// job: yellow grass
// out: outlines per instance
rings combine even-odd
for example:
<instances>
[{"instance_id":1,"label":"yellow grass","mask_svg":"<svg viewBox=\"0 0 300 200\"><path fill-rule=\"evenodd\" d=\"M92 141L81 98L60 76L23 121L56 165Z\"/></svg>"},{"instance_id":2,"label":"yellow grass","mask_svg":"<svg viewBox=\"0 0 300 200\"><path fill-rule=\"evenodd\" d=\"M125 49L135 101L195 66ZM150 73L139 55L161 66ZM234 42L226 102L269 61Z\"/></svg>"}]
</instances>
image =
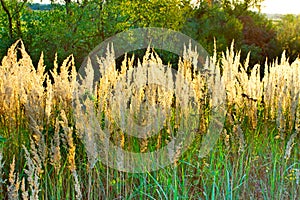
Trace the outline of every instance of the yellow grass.
<instances>
[{"instance_id":1,"label":"yellow grass","mask_svg":"<svg viewBox=\"0 0 300 200\"><path fill-rule=\"evenodd\" d=\"M121 122L117 118L124 113L116 112L124 102L125 98L133 94L127 89L130 87L129 82L123 81L127 70L131 70L135 67L141 68L152 63L157 64L163 63L158 56L147 52L144 58L137 66L133 66L133 60L129 59L124 61L120 72L116 70L113 52L99 64L103 75L99 82L96 92L92 94L97 100L88 98L84 100L87 113L94 112L96 102L98 104L95 115L89 115L81 111L79 95L88 88L79 87L76 83L76 72L73 56L68 57L59 68L55 60L53 70L47 75L43 61L43 53L36 69L33 65L30 57L26 52L22 41L17 41L8 51L7 55L3 58L0 68L0 128L5 131L1 135L6 138L16 137L15 133L20 135L19 146L24 145L25 156L27 165L25 171L26 177L21 179L15 171L15 159L11 164L10 169L8 190L10 198L15 198L19 189L24 198L37 199L40 191L40 180L48 163L53 166L56 174L60 173L65 158L74 179L74 185L77 200L82 198L75 159L77 146L73 138L77 138L84 144L88 160L87 170L92 170L99 157L99 147L95 141L103 139L103 135L92 135L93 130L101 129L96 123L102 120L100 113L105 113L105 117L110 121L107 127L116 145L125 148L125 132L115 125ZM290 137L292 128L299 132L300 59L296 59L291 66L283 54L281 61L270 66L266 65L263 80L260 76L260 66L256 65L248 75L248 59L245 64L240 64L240 54L235 52L231 46L223 55L219 62L213 56L210 61L216 66L213 72L218 78L211 80L192 70L193 52L186 52L185 56L179 63L179 68L178 72L183 74L184 78L191 83L200 110L207 105L212 105L213 99L206 99L208 93L206 83L212 80L215 92L223 83L226 90L226 103L228 111L229 121L234 126L233 132L240 136L240 148L244 148L243 134L239 122L248 116L252 130L257 128L259 111L263 113L266 120L276 123L282 139ZM134 115L141 110L145 98L154 106L159 102L160 108L154 112L163 111L167 116L163 125L167 133L171 133L172 109L173 93L158 85L150 85L143 88L138 88L132 97L129 109L130 114ZM207 118L203 114L199 128L199 133L205 133L208 127ZM142 153L147 151L149 143L148 139L143 139L140 144ZM158 133L156 148L160 148L162 144L162 134ZM29 140L22 138L23 130L29 130ZM286 157L289 157L293 141L288 144ZM226 134L227 143L232 135ZM126 125L130 130L131 125L129 120ZM88 76L92 76L93 71L88 71ZM181 149L176 149L175 158ZM68 152L63 152L63 144ZM174 105L180 107L177 100ZM86 86L91 85L86 79ZM119 95L111 95L117 91ZM75 111L72 105L75 101ZM51 74L53 81L49 80ZM21 52L21 57L16 56ZM13 156L9 152L7 156ZM142 76L146 74L138 74Z\"/></svg>"}]
</instances>

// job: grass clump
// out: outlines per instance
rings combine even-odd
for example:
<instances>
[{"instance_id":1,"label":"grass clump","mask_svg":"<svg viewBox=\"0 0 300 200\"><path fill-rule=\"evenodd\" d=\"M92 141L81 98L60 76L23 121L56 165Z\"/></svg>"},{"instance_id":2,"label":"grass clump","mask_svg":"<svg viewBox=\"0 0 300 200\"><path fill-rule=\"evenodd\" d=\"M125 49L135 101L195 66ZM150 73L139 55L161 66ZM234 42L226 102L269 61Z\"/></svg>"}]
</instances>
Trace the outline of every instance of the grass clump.
<instances>
[{"instance_id":1,"label":"grass clump","mask_svg":"<svg viewBox=\"0 0 300 200\"><path fill-rule=\"evenodd\" d=\"M100 64L100 69L105 69L93 94L93 85L88 78L82 86L77 85L73 56L66 59L60 68L55 61L53 70L46 74L42 56L36 69L33 65L22 42L18 41L8 51L7 56L3 58L0 68L0 181L0 198L7 199L164 199L298 199L300 186L299 137L299 101L300 81L299 59L290 65L285 57L265 68L264 78L260 76L261 66L257 65L248 73L248 59L245 64L240 64L240 54L234 52L233 47L225 52L218 62L214 56L211 60L215 67L213 72L217 78L212 79L205 77L193 70L191 61L195 55L191 54L179 60L178 71L191 86L197 107L197 113L200 117L195 132L195 140L182 155L181 148L173 149L173 164L157 170L144 173L131 173L121 172L105 165L101 152L107 142L107 138L117 147L133 152L152 152L168 145L171 140L179 134L180 117L186 116L177 94L153 83L135 89L128 80L128 71L137 68L161 63L160 58L154 53L146 52L143 61L134 66L131 58L125 60L120 71L116 69L112 51ZM222 132L214 148L203 158L200 146L203 137L209 126L209 116L213 101L206 84L211 80L214 85L212 93L223 85L226 92L227 115ZM150 129L140 129L134 130L129 117L134 116L134 122L142 125L152 120L149 106L153 108L153 113L164 112L165 120L157 119L156 123L161 123L162 129L156 130L157 134L147 138L138 138L128 135L130 131L139 133L150 134ZM129 113L119 112L124 104ZM183 124L183 130L191 131L188 124ZM87 68L87 77L92 76L92 69ZM88 90L87 98L80 98ZM129 119L124 124L121 119ZM164 73L169 73L170 67ZM188 94L182 98L189 98Z\"/></svg>"}]
</instances>

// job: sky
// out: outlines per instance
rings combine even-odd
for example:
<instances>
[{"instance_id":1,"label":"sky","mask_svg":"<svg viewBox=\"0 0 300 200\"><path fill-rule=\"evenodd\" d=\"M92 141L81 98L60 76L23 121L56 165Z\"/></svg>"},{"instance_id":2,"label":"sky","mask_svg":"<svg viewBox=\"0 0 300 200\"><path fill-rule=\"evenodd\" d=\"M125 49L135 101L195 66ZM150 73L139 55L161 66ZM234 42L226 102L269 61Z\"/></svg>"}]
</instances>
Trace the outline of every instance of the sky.
<instances>
[{"instance_id":1,"label":"sky","mask_svg":"<svg viewBox=\"0 0 300 200\"><path fill-rule=\"evenodd\" d=\"M300 14L300 0L264 0L263 4L262 5L262 11L263 13L276 14ZM42 0L42 2L43 3L48 3L51 1L49 0ZM40 3L41 1L41 0L33 0L33 2Z\"/></svg>"},{"instance_id":2,"label":"sky","mask_svg":"<svg viewBox=\"0 0 300 200\"><path fill-rule=\"evenodd\" d=\"M300 0L265 0L262 5L262 11L263 13L278 14L300 14Z\"/></svg>"}]
</instances>

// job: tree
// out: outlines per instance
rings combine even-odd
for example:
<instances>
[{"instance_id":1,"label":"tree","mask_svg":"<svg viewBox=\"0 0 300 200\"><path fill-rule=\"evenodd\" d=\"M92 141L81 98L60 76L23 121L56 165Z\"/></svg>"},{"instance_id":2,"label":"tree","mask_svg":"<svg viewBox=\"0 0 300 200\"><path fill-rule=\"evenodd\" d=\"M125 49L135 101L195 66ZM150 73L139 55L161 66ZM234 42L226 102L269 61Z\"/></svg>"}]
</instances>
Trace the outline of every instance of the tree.
<instances>
[{"instance_id":1,"label":"tree","mask_svg":"<svg viewBox=\"0 0 300 200\"><path fill-rule=\"evenodd\" d=\"M222 8L221 4L216 3L211 6L205 2L202 3L195 9L193 17L189 19L186 25L183 30L185 34L189 35L196 40L211 54L213 53L214 49L214 39L217 43L217 52L225 51L227 47L231 44L234 39L236 45L240 45L243 36L242 33L243 26L241 22L235 16L231 15Z\"/></svg>"},{"instance_id":2,"label":"tree","mask_svg":"<svg viewBox=\"0 0 300 200\"><path fill-rule=\"evenodd\" d=\"M80 66L85 57L93 48L107 37L109 36L104 28L106 23L107 9L103 6L103 2L94 0L85 4L82 0L80 3L74 2L70 2L68 6L68 10L66 13L66 5L55 4L53 1L49 11L29 12L25 13L22 18L26 27L26 33L23 37L24 42L28 48L29 52L32 56L34 62L38 62L41 51L43 51L45 56L45 63L49 69L51 68L56 52L58 55L58 61L62 61L66 57L73 53L77 66Z\"/></svg>"},{"instance_id":3,"label":"tree","mask_svg":"<svg viewBox=\"0 0 300 200\"><path fill-rule=\"evenodd\" d=\"M276 26L277 34L277 38L281 46L281 50L286 50L287 56L290 57L290 61L292 61L299 57L300 51L300 16L297 16L289 14L282 17L280 21L277 22Z\"/></svg>"},{"instance_id":4,"label":"tree","mask_svg":"<svg viewBox=\"0 0 300 200\"><path fill-rule=\"evenodd\" d=\"M20 1L16 0L12 0L8 1L4 0L0 0L0 4L2 9L6 15L7 19L7 26L9 34L9 37L10 39L14 39L22 36L21 20L20 17L25 5L26 5L27 1L27 0Z\"/></svg>"},{"instance_id":5,"label":"tree","mask_svg":"<svg viewBox=\"0 0 300 200\"><path fill-rule=\"evenodd\" d=\"M4 56L7 50L17 39L22 38L24 30L25 29L21 19L22 14L26 11L26 8L27 0L0 0L0 59Z\"/></svg>"},{"instance_id":6,"label":"tree","mask_svg":"<svg viewBox=\"0 0 300 200\"><path fill-rule=\"evenodd\" d=\"M121 29L132 27L160 27L169 28L175 30L180 30L186 21L187 18L191 12L192 8L188 0L150 0L152 1L146 0L126 0L120 2L119 7L116 9L118 13L115 13L120 16L123 20L120 25L122 26Z\"/></svg>"},{"instance_id":7,"label":"tree","mask_svg":"<svg viewBox=\"0 0 300 200\"><path fill-rule=\"evenodd\" d=\"M63 0L64 4L57 4L58 0L51 0L51 10L45 12L41 11L37 12L23 12L22 17L24 28L23 40L33 58L33 62L38 62L39 58L40 52L44 50L45 60L45 64L51 68L56 51L61 60L70 54L74 54L76 61L78 67L85 58L94 47L107 38L125 30L130 28L151 26L156 27L161 27L170 28L176 30L180 30L186 21L187 17L192 10L191 6L187 0L150 0L152 1L144 0L140 1L136 0L131 1L127 0L83 0L79 1L75 0Z\"/></svg>"},{"instance_id":8,"label":"tree","mask_svg":"<svg viewBox=\"0 0 300 200\"><path fill-rule=\"evenodd\" d=\"M251 12L248 12L238 18L243 23L243 45L241 46L242 52L242 58L246 59L248 52L251 52L251 56L250 65L254 65L258 63L264 65L267 58L270 62L277 57L280 53L277 47L278 46L276 38L276 33L272 23L263 15Z\"/></svg>"},{"instance_id":9,"label":"tree","mask_svg":"<svg viewBox=\"0 0 300 200\"><path fill-rule=\"evenodd\" d=\"M238 8L243 10L245 11L250 9L251 8L259 8L261 7L261 3L265 0L221 0L219 1L223 6L224 7L234 9Z\"/></svg>"},{"instance_id":10,"label":"tree","mask_svg":"<svg viewBox=\"0 0 300 200\"><path fill-rule=\"evenodd\" d=\"M272 24L264 15L249 10L250 7L257 5L263 1L259 0L248 0L244 1L238 0L234 1L224 0L222 1L213 1L212 5L204 1L195 9L194 15L188 22L183 30L184 32L192 37L202 44L207 51L212 54L214 49L214 38L217 43L217 51L220 52L225 51L228 46L234 41L235 47L237 50L241 50L241 55L242 61L246 59L248 53L251 52L250 66L253 66L258 63L264 64L267 56L270 61L280 54L278 50L278 44L276 38L276 33Z\"/></svg>"}]
</instances>

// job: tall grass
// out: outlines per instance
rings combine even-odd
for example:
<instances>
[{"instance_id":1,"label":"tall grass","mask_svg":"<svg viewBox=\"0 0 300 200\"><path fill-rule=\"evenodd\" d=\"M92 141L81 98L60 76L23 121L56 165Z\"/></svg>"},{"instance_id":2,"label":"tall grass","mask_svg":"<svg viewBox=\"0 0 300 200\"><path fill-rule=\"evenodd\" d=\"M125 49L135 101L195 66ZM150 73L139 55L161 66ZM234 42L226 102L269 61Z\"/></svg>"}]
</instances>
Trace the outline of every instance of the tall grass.
<instances>
[{"instance_id":1,"label":"tall grass","mask_svg":"<svg viewBox=\"0 0 300 200\"><path fill-rule=\"evenodd\" d=\"M56 60L53 69L50 73L46 73L42 54L38 67L34 67L22 41L18 41L9 49L0 66L0 136L7 139L0 144L0 199L11 199L300 199L299 127L300 111L299 105L300 77L300 59L295 60L290 66L283 53L282 59L264 67L264 77L260 76L261 66L257 65L250 70L248 64L250 58L244 63L240 63L240 53L235 53L233 46L225 52L220 60L212 56L211 61L216 67L212 73L220 75L212 81L216 89L223 83L226 90L227 115L222 133L215 147L206 157L202 158L200 144L207 129L212 101L207 85L210 78L204 77L193 70L192 63L194 54L186 54L178 63L178 72L183 74L184 79L190 82L198 104L198 111L201 115L195 139L187 151L180 157L180 148L174 150L174 164L156 171L145 173L125 173L106 166L103 158L100 154L104 143L100 129L105 129L113 143L123 149L135 152L147 152L156 150L168 144L177 133L180 116L184 115L184 111L178 111L180 104L173 93L160 86L152 84L135 90L128 90L130 81L122 81L127 72L136 67L146 66L150 63L158 64L162 62L157 55L148 51L138 66L133 66L133 59L129 58L124 61L119 72L116 68L112 51L99 65L102 76L95 92L88 94L88 98L80 99L78 94L84 93L92 87L91 78L86 79L83 87L77 85L74 60L71 55L59 67ZM157 134L146 139L133 137L127 134L120 126L123 112L114 112L127 103L130 114L142 125L151 117L143 103L145 99L152 105L159 105L160 110L167 114L162 128ZM130 131L133 126L128 119L125 124ZM90 67L86 77L94 75ZM124 100L129 94L132 98L129 103ZM83 103L85 112L80 109Z\"/></svg>"}]
</instances>

